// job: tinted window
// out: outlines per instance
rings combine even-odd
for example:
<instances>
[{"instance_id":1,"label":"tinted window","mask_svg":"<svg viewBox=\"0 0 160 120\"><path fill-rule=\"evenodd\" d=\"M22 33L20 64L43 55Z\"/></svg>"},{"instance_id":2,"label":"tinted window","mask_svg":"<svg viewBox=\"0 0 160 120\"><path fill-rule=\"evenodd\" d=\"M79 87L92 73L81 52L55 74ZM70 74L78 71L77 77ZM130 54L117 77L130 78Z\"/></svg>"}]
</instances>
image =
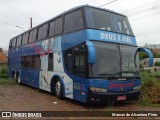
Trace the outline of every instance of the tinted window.
<instances>
[{"instance_id":1,"label":"tinted window","mask_svg":"<svg viewBox=\"0 0 160 120\"><path fill-rule=\"evenodd\" d=\"M86 77L87 73L86 72L87 69L86 64L87 55L86 57L86 46L84 45L80 45L80 46L70 49L66 51L65 52L65 66L68 72L72 73L78 76Z\"/></svg>"},{"instance_id":2,"label":"tinted window","mask_svg":"<svg viewBox=\"0 0 160 120\"><path fill-rule=\"evenodd\" d=\"M133 34L131 27L127 18L127 17L120 15L110 12L103 10L97 9L86 7L85 10L86 20L87 24L87 28L91 28L105 30L110 31L117 32L130 35L134 35Z\"/></svg>"},{"instance_id":3,"label":"tinted window","mask_svg":"<svg viewBox=\"0 0 160 120\"><path fill-rule=\"evenodd\" d=\"M82 13L79 9L79 11L73 12L65 16L65 23L64 30L65 32L70 31L81 28L83 28L83 20Z\"/></svg>"},{"instance_id":4,"label":"tinted window","mask_svg":"<svg viewBox=\"0 0 160 120\"><path fill-rule=\"evenodd\" d=\"M53 36L54 34L55 25L55 21L53 21L50 23L49 32L49 36Z\"/></svg>"},{"instance_id":5,"label":"tinted window","mask_svg":"<svg viewBox=\"0 0 160 120\"><path fill-rule=\"evenodd\" d=\"M60 18L56 20L55 25L55 33L54 34L56 35L62 33L62 18Z\"/></svg>"},{"instance_id":6,"label":"tinted window","mask_svg":"<svg viewBox=\"0 0 160 120\"><path fill-rule=\"evenodd\" d=\"M42 30L42 39L43 39L47 37L48 29L48 24L44 24Z\"/></svg>"},{"instance_id":7,"label":"tinted window","mask_svg":"<svg viewBox=\"0 0 160 120\"><path fill-rule=\"evenodd\" d=\"M49 53L48 62L48 71L53 71L53 53Z\"/></svg>"},{"instance_id":8,"label":"tinted window","mask_svg":"<svg viewBox=\"0 0 160 120\"><path fill-rule=\"evenodd\" d=\"M9 44L9 48L12 48L12 41L14 40L11 39Z\"/></svg>"},{"instance_id":9,"label":"tinted window","mask_svg":"<svg viewBox=\"0 0 160 120\"><path fill-rule=\"evenodd\" d=\"M65 52L65 66L68 72L73 73L73 56L72 49L68 50Z\"/></svg>"},{"instance_id":10,"label":"tinted window","mask_svg":"<svg viewBox=\"0 0 160 120\"><path fill-rule=\"evenodd\" d=\"M33 55L29 56L22 56L21 59L21 66L25 68L27 68L40 69L41 67L41 62L40 55Z\"/></svg>"},{"instance_id":11,"label":"tinted window","mask_svg":"<svg viewBox=\"0 0 160 120\"><path fill-rule=\"evenodd\" d=\"M92 65L90 69L90 76L97 77L103 76L104 78L104 76L109 77L113 77L114 74L116 74L116 76L119 76L118 72L119 73L120 73L121 67L120 68L121 63L120 58L119 45L117 44L111 43L107 43L95 41L92 43L94 43L96 55L96 59L95 64Z\"/></svg>"},{"instance_id":12,"label":"tinted window","mask_svg":"<svg viewBox=\"0 0 160 120\"><path fill-rule=\"evenodd\" d=\"M30 35L29 40L30 42L34 42L36 40L37 34L37 29L35 29L31 31L29 37Z\"/></svg>"},{"instance_id":13,"label":"tinted window","mask_svg":"<svg viewBox=\"0 0 160 120\"><path fill-rule=\"evenodd\" d=\"M25 33L23 36L22 45L27 44L28 44L28 41L29 33Z\"/></svg>"},{"instance_id":14,"label":"tinted window","mask_svg":"<svg viewBox=\"0 0 160 120\"><path fill-rule=\"evenodd\" d=\"M38 33L38 40L43 39L47 37L48 29L48 24L45 24L39 28Z\"/></svg>"},{"instance_id":15,"label":"tinted window","mask_svg":"<svg viewBox=\"0 0 160 120\"><path fill-rule=\"evenodd\" d=\"M12 47L15 47L16 45L16 38L14 38L12 42Z\"/></svg>"},{"instance_id":16,"label":"tinted window","mask_svg":"<svg viewBox=\"0 0 160 120\"><path fill-rule=\"evenodd\" d=\"M38 30L38 40L42 39L41 38L42 32L42 28L41 26Z\"/></svg>"},{"instance_id":17,"label":"tinted window","mask_svg":"<svg viewBox=\"0 0 160 120\"><path fill-rule=\"evenodd\" d=\"M21 45L22 36L19 36L17 39L16 47L17 45L17 47Z\"/></svg>"}]
</instances>

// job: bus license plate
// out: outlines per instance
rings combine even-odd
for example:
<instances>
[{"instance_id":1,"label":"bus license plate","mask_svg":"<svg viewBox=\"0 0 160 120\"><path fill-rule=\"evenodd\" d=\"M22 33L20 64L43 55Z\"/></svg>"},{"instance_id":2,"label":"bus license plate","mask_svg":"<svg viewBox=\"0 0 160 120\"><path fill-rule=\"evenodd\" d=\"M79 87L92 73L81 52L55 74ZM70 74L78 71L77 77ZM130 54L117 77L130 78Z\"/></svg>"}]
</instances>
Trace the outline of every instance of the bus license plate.
<instances>
[{"instance_id":1,"label":"bus license plate","mask_svg":"<svg viewBox=\"0 0 160 120\"><path fill-rule=\"evenodd\" d=\"M126 96L119 96L118 95L117 100L126 100Z\"/></svg>"}]
</instances>

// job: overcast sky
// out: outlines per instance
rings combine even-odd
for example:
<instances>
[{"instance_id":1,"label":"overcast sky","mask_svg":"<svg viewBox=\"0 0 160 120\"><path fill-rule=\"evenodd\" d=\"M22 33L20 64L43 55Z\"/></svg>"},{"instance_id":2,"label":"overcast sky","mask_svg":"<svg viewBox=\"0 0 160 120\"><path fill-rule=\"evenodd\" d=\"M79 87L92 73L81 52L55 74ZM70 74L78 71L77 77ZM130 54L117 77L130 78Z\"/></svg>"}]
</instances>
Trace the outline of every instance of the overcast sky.
<instances>
[{"instance_id":1,"label":"overcast sky","mask_svg":"<svg viewBox=\"0 0 160 120\"><path fill-rule=\"evenodd\" d=\"M0 47L5 48L3 49L8 49L9 39L23 32L24 31L20 28L14 27L17 26L23 27L23 29L28 30L30 26L30 19L32 16L33 20L33 26L35 26L69 9L80 5L84 5L89 4L87 5L97 6L97 7L109 2L113 1L115 0L0 0ZM160 0L117 0L117 1L102 7L103 8L109 9L118 12L123 13L129 17L129 20L137 40L138 45L141 46L145 44L145 43L152 44L160 44ZM10 25L3 23L5 22L10 24Z\"/></svg>"}]
</instances>

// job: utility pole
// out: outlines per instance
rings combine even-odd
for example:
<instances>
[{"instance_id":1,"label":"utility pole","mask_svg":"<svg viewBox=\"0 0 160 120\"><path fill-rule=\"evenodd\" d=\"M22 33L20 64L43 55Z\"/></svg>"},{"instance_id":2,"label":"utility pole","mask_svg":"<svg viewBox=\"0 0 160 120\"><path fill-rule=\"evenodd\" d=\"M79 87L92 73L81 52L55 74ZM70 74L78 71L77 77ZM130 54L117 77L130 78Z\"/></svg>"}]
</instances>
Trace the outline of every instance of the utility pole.
<instances>
[{"instance_id":1,"label":"utility pole","mask_svg":"<svg viewBox=\"0 0 160 120\"><path fill-rule=\"evenodd\" d=\"M30 28L32 28L32 16L30 19Z\"/></svg>"}]
</instances>

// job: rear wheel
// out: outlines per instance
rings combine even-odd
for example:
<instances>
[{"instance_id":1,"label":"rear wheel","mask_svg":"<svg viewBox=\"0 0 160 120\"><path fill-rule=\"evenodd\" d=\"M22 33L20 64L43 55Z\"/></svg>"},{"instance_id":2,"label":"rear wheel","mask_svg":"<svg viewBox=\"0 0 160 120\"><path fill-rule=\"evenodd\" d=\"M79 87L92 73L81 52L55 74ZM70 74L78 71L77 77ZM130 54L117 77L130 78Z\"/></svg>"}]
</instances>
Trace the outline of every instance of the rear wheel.
<instances>
[{"instance_id":1,"label":"rear wheel","mask_svg":"<svg viewBox=\"0 0 160 120\"><path fill-rule=\"evenodd\" d=\"M19 85L21 81L20 77L20 74L17 74L16 79L16 81Z\"/></svg>"},{"instance_id":2,"label":"rear wheel","mask_svg":"<svg viewBox=\"0 0 160 120\"><path fill-rule=\"evenodd\" d=\"M58 99L63 99L63 88L61 87L63 87L59 79L55 84L55 88L54 86L55 90L55 94Z\"/></svg>"}]
</instances>

